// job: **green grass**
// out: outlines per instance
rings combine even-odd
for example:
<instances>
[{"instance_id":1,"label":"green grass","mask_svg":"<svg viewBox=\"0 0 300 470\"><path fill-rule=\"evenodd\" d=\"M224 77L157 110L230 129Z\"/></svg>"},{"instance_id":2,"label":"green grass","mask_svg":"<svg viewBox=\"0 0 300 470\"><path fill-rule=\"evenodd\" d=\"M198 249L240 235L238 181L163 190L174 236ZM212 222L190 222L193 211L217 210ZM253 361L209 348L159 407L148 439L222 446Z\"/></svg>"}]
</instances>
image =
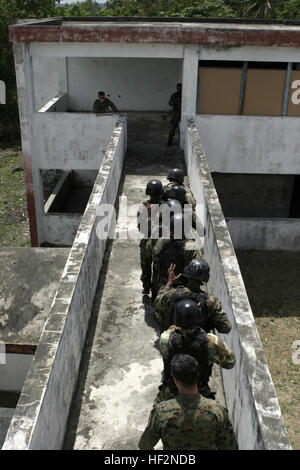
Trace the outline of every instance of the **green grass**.
<instances>
[{"instance_id":1,"label":"green grass","mask_svg":"<svg viewBox=\"0 0 300 470\"><path fill-rule=\"evenodd\" d=\"M273 251L236 250L237 256L260 338L277 395L283 418L293 450L300 450L300 429L299 425L300 407L300 364L293 364L292 358L293 350L292 346L293 342L300 339L300 291L299 287L300 271L300 252Z\"/></svg>"},{"instance_id":2,"label":"green grass","mask_svg":"<svg viewBox=\"0 0 300 470\"><path fill-rule=\"evenodd\" d=\"M0 150L0 222L0 246L30 246L30 239L26 197L24 175L24 168L23 159L19 148L8 148L10 149Z\"/></svg>"}]
</instances>

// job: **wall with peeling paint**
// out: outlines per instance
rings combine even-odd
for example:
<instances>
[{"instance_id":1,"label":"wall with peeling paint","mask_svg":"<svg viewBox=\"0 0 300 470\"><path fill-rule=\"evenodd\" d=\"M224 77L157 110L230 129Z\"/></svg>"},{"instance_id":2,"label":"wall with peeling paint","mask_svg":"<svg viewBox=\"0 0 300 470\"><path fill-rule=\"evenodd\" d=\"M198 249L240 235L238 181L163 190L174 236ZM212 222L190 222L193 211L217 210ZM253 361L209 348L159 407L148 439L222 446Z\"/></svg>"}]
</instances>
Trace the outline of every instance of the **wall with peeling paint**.
<instances>
[{"instance_id":1,"label":"wall with peeling paint","mask_svg":"<svg viewBox=\"0 0 300 470\"><path fill-rule=\"evenodd\" d=\"M195 119L196 126L200 133L202 143L208 162L211 171L234 173L279 174L300 174L300 135L299 131L300 117L244 116L197 115Z\"/></svg>"},{"instance_id":2,"label":"wall with peeling paint","mask_svg":"<svg viewBox=\"0 0 300 470\"><path fill-rule=\"evenodd\" d=\"M59 93L59 77L58 72L59 62L57 58L41 57L33 57L32 63L33 65L34 92L35 96L35 109L37 110L53 97Z\"/></svg>"},{"instance_id":3,"label":"wall with peeling paint","mask_svg":"<svg viewBox=\"0 0 300 470\"><path fill-rule=\"evenodd\" d=\"M98 116L93 113L34 113L32 122L33 142L33 159L34 163L40 169L85 170L98 170L100 166L114 127L119 115L114 114L108 114L104 116Z\"/></svg>"},{"instance_id":4,"label":"wall with peeling paint","mask_svg":"<svg viewBox=\"0 0 300 470\"><path fill-rule=\"evenodd\" d=\"M233 369L229 370L221 369L222 373L227 407L238 441L240 450L267 449L291 449L282 417L275 390L261 344L232 243L214 185L209 170L199 135L193 120L190 120L186 131L185 150L185 158L192 191L197 199L197 203L204 204L206 233L204 249L204 257L210 266L211 274L208 286L208 291L219 298L232 324L232 331L227 335L219 335L234 352L236 356L236 363ZM201 128L201 141L203 132Z\"/></svg>"},{"instance_id":5,"label":"wall with peeling paint","mask_svg":"<svg viewBox=\"0 0 300 470\"><path fill-rule=\"evenodd\" d=\"M34 359L26 380L2 450L27 450L60 449L63 442L71 400L76 383L81 357L99 275L107 241L96 236L99 220L98 209L101 204L114 204L121 176L126 148L126 119L121 117L115 127L93 188L86 211L83 217L63 272L59 286L51 307L51 311L38 344Z\"/></svg>"},{"instance_id":6,"label":"wall with peeling paint","mask_svg":"<svg viewBox=\"0 0 300 470\"><path fill-rule=\"evenodd\" d=\"M69 105L71 111L92 111L94 101L98 98L98 91L103 90L120 111L167 111L171 109L168 103L171 94L176 91L176 83L182 80L181 75L181 59L132 58L128 57L110 58L68 58L68 67Z\"/></svg>"},{"instance_id":7,"label":"wall with peeling paint","mask_svg":"<svg viewBox=\"0 0 300 470\"><path fill-rule=\"evenodd\" d=\"M276 219L254 218L230 218L227 219L227 225L235 248L244 249L269 250L281 250L300 251L300 219Z\"/></svg>"},{"instance_id":8,"label":"wall with peeling paint","mask_svg":"<svg viewBox=\"0 0 300 470\"><path fill-rule=\"evenodd\" d=\"M31 365L33 359L33 355L27 354L11 354L7 353L5 356L6 364L0 364L0 391L7 391L20 392L23 386L29 369Z\"/></svg>"}]
</instances>

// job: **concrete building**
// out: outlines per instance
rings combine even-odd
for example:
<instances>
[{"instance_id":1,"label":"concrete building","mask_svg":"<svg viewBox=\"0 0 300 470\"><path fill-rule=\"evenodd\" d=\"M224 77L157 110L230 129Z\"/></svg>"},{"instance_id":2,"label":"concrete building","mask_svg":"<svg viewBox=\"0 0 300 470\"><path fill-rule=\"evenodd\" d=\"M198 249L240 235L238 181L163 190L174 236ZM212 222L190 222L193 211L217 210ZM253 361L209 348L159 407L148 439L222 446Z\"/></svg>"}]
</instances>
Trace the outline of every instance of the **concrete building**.
<instances>
[{"instance_id":1,"label":"concrete building","mask_svg":"<svg viewBox=\"0 0 300 470\"><path fill-rule=\"evenodd\" d=\"M263 352L232 244L239 247L271 249L285 244L291 249L299 249L300 229L298 205L300 158L300 135L298 131L300 112L300 24L209 21L182 19L166 20L106 18L58 18L38 21L21 22L10 27L10 39L14 47L22 138L32 245L70 246L71 250L16 411L3 448L61 448L63 442L86 334L106 245L97 235L100 204L115 203L127 147L127 119L144 119L165 127L169 95L174 92L177 82L182 82L182 110L180 130L182 161L198 204L202 206L206 232L204 252L214 274L208 286L212 293L220 298L234 326L226 340L236 353L237 363L232 373L222 372L225 398L241 449L286 449L290 448L273 385ZM134 200L134 187L145 184L145 179L127 180L131 175L164 177L174 161L145 153L148 159L133 159L126 172L125 187ZM147 351L145 362L140 354L131 365L129 376L136 369L138 378L150 380L147 363L157 379L159 356L151 361L151 350ZM122 113L97 116L91 110L99 90L104 90ZM127 447L133 443L124 438L90 445ZM126 264L137 279L127 285L128 289L140 289L137 268ZM127 290L128 309L122 305L115 309L132 314L133 307ZM37 388L34 404L30 398L35 384ZM121 345L120 357L124 359L126 348ZM151 342L145 331L144 345ZM102 422L102 433L108 432ZM104 306L104 319L108 308Z\"/></svg>"},{"instance_id":2,"label":"concrete building","mask_svg":"<svg viewBox=\"0 0 300 470\"><path fill-rule=\"evenodd\" d=\"M129 20L103 19L88 20L78 18L73 20L61 19L21 23L11 27L10 38L14 45L24 154L26 165L28 203L33 246L48 243L70 245L74 238L83 208L76 213L71 207L63 208L55 196L57 192L71 193L72 187L86 201L117 116L98 117L90 113L99 90L103 89L122 112L167 112L169 96L178 81L183 82L182 111L182 137L186 118L192 116L202 136L202 141L226 216L230 217L230 229L237 245L247 247L247 231L235 229L235 217L242 218L251 217L253 232L263 234L256 242L255 248L268 246L273 229L280 226L279 247L282 243L282 238L289 233L289 247L298 244L297 199L299 188L299 136L298 127L300 112L299 26L282 24L246 24L218 22ZM46 204L48 186L54 191ZM271 223L263 218L275 219Z\"/></svg>"}]
</instances>

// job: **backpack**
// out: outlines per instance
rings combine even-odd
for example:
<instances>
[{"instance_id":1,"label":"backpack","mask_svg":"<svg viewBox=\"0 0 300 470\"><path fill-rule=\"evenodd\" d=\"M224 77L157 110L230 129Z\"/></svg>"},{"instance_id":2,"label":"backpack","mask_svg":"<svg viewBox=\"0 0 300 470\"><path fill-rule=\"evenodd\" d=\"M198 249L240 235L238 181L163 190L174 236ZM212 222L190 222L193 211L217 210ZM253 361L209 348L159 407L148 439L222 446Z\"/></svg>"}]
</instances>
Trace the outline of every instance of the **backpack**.
<instances>
[{"instance_id":1,"label":"backpack","mask_svg":"<svg viewBox=\"0 0 300 470\"><path fill-rule=\"evenodd\" d=\"M208 342L207 333L200 327L195 329L192 333L184 334L177 330L170 334L168 346L168 354L164 361L164 382L168 384L172 389L176 388L175 384L171 376L171 361L176 354L187 354L195 358L199 365L198 388L201 394L209 398L214 398L214 395L209 388L208 383L211 372L211 368L208 362Z\"/></svg>"},{"instance_id":2,"label":"backpack","mask_svg":"<svg viewBox=\"0 0 300 470\"><path fill-rule=\"evenodd\" d=\"M174 324L175 312L175 307L177 302L183 299L187 298L196 301L198 305L200 302L199 313L199 321L198 325L208 334L213 328L211 325L207 303L208 296L204 291L197 292L193 292L188 290L183 286L178 286L175 293L172 298L171 306L170 319L170 325Z\"/></svg>"}]
</instances>

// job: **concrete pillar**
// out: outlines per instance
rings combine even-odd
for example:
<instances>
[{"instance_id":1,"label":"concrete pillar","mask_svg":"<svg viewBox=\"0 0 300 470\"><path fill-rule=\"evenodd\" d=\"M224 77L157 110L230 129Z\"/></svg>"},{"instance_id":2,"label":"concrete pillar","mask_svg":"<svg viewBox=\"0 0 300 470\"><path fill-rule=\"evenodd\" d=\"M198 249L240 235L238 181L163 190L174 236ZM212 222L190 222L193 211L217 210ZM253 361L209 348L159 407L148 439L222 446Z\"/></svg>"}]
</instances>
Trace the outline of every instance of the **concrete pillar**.
<instances>
[{"instance_id":1,"label":"concrete pillar","mask_svg":"<svg viewBox=\"0 0 300 470\"><path fill-rule=\"evenodd\" d=\"M199 51L199 47L196 45L185 44L184 49L183 68L182 75L182 104L181 127L181 137L180 141L182 149L184 145L184 140L186 126L186 122L187 118L191 118L195 117L196 111L197 90L198 72Z\"/></svg>"},{"instance_id":2,"label":"concrete pillar","mask_svg":"<svg viewBox=\"0 0 300 470\"><path fill-rule=\"evenodd\" d=\"M31 123L33 114L35 110L35 100L32 58L29 52L29 44L23 44L14 46L14 54L17 86L18 96L19 114L22 143L22 150L24 161L24 168L26 187L27 203L31 240L31 244L34 248L39 245L39 240L41 237L41 227L39 227L37 213L39 209L37 205L35 183L34 179L33 162L32 133Z\"/></svg>"},{"instance_id":3,"label":"concrete pillar","mask_svg":"<svg viewBox=\"0 0 300 470\"><path fill-rule=\"evenodd\" d=\"M57 59L58 65L58 82L59 94L64 93L66 94L66 110L68 110L68 103L69 105L68 96L68 61L67 57L60 57Z\"/></svg>"}]
</instances>

